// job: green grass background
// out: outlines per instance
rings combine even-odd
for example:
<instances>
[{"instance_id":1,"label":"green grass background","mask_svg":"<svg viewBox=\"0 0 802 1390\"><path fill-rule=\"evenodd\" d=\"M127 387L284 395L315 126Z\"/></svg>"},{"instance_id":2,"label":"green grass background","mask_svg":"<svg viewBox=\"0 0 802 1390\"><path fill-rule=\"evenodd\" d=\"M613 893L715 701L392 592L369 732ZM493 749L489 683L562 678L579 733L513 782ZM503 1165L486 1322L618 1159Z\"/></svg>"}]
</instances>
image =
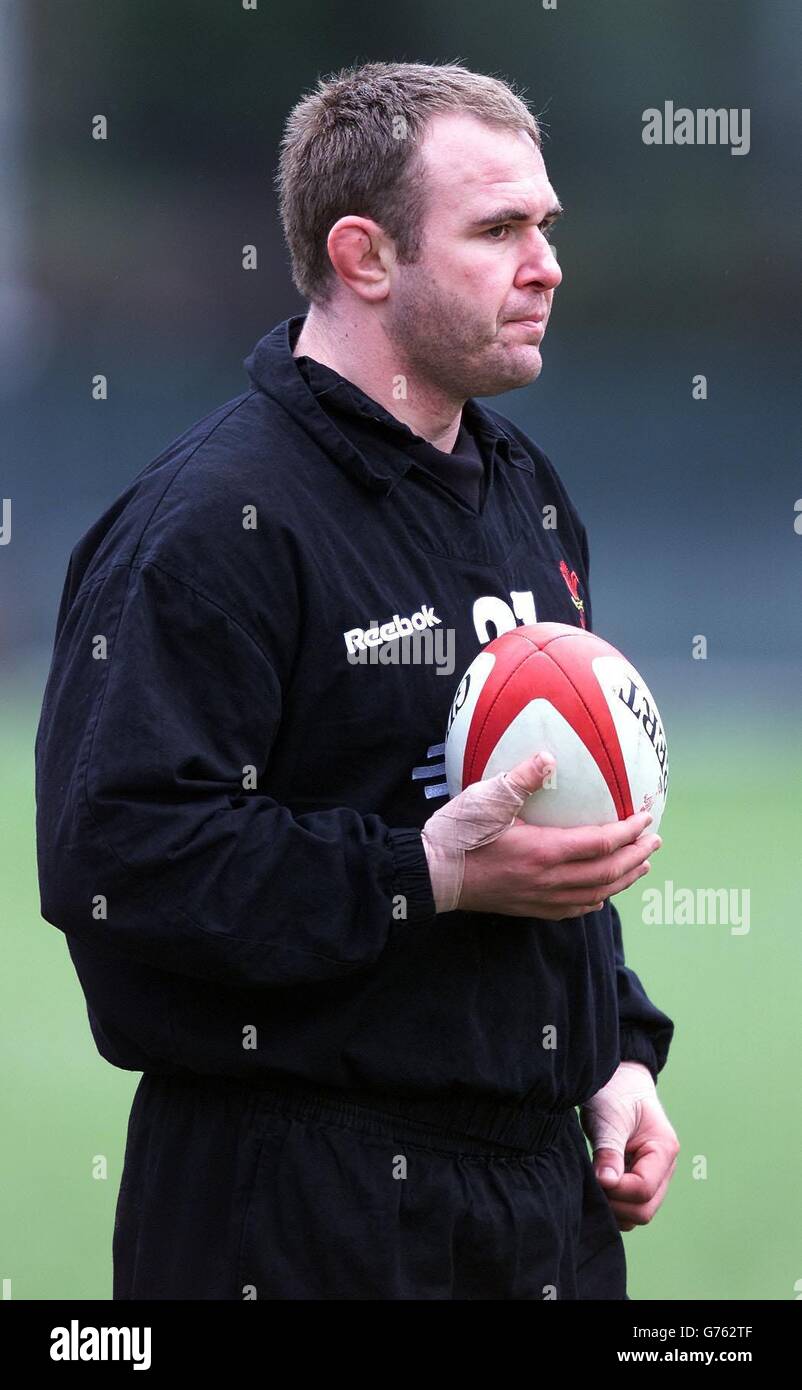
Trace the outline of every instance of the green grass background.
<instances>
[{"instance_id":1,"label":"green grass background","mask_svg":"<svg viewBox=\"0 0 802 1390\"><path fill-rule=\"evenodd\" d=\"M722 723L718 706L714 723L672 721L670 799L661 829L664 844L645 883L653 888L672 878L676 887L749 888L751 927L747 936L733 936L725 925L643 926L639 884L619 897L627 957L656 1003L675 1020L676 1034L658 1092L682 1144L678 1166L662 1208L651 1223L624 1235L632 1299L794 1299L802 1271L799 1156L802 1151L802 1114L799 1097L801 931L798 893L802 876L802 739L796 726ZM111 1241L128 1115L139 1075L111 1068L95 1051L82 995L61 933L39 917L34 828L33 747L41 690L37 687L0 702L0 876L3 910L3 960L0 982L2 1029L2 1177L0 1181L0 1278L15 1299L110 1299ZM107 1176L93 1177L98 1155L106 1159ZM696 1176L704 1159L707 1177Z\"/></svg>"}]
</instances>

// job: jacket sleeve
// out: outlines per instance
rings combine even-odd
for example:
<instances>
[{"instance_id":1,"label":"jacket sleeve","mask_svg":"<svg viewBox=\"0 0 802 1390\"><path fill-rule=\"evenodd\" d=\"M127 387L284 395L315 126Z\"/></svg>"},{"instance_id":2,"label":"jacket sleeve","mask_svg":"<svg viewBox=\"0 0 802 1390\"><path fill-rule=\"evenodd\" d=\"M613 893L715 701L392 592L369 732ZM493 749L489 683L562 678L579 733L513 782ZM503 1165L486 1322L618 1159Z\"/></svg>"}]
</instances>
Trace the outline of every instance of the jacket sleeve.
<instances>
[{"instance_id":1,"label":"jacket sleeve","mask_svg":"<svg viewBox=\"0 0 802 1390\"><path fill-rule=\"evenodd\" d=\"M651 1002L637 975L626 965L620 917L614 903L610 900L615 954L621 1059L641 1062L646 1065L656 1083L658 1073L665 1064L674 1030L674 1022ZM582 557L586 579L587 630L592 630L589 582L589 549L586 529L582 525L581 536Z\"/></svg>"},{"instance_id":2,"label":"jacket sleeve","mask_svg":"<svg viewBox=\"0 0 802 1390\"><path fill-rule=\"evenodd\" d=\"M622 1061L628 1060L641 1062L647 1066L655 1082L666 1061L674 1030L673 1021L650 1001L638 976L625 962L620 916L613 902L609 900L612 918L615 953L619 1019L620 1057Z\"/></svg>"},{"instance_id":3,"label":"jacket sleeve","mask_svg":"<svg viewBox=\"0 0 802 1390\"><path fill-rule=\"evenodd\" d=\"M380 817L344 807L296 816L270 796L269 754L281 723L282 691L271 660L233 615L151 562L135 567L118 564L86 587L61 616L36 742L37 850L42 916L93 947L172 972L249 987L338 979L375 962L393 937L436 913L420 830L387 826Z\"/></svg>"}]
</instances>

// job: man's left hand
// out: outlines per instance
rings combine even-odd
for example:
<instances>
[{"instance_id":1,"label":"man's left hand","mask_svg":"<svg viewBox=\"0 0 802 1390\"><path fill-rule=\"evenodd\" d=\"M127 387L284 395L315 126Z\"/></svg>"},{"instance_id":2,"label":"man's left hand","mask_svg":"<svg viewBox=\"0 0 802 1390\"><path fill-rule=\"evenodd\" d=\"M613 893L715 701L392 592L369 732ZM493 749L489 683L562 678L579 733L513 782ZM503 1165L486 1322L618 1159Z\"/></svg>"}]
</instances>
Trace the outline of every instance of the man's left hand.
<instances>
[{"instance_id":1,"label":"man's left hand","mask_svg":"<svg viewBox=\"0 0 802 1390\"><path fill-rule=\"evenodd\" d=\"M598 1180L605 1191L621 1231L628 1231L651 1220L662 1203L675 1168L680 1146L675 1132L659 1100L651 1073L641 1062L623 1061L603 1088L580 1108L580 1122L592 1146L594 1167Z\"/></svg>"}]
</instances>

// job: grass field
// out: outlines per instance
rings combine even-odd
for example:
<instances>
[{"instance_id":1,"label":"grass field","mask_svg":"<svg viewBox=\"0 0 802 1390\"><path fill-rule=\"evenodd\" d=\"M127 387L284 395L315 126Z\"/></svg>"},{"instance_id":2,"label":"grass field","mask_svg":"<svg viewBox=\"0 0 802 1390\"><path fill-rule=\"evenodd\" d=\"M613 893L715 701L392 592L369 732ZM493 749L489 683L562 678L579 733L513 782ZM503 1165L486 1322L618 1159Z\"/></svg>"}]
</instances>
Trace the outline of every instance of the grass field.
<instances>
[{"instance_id":1,"label":"grass field","mask_svg":"<svg viewBox=\"0 0 802 1390\"><path fill-rule=\"evenodd\" d=\"M801 1211L797 1170L802 1138L797 1061L800 1050L800 917L797 895L802 864L802 743L798 729L722 727L718 716L711 729L673 727L669 803L661 830L664 842L647 882L650 887L749 889L751 929L741 936L722 925L642 925L640 884L618 898L629 962L677 1027L671 1054L658 1091L682 1144L678 1167L662 1209L651 1224L624 1235L629 1267L629 1291L632 1299L793 1299L802 1276ZM140 1074L114 1070L95 1053L81 993L61 934L39 917L34 842L33 743L41 691L0 705L0 752L3 774L0 868L4 922L0 1006L3 1020L2 1179L0 1183L0 1273L6 1298L111 1298L111 1239L129 1107Z\"/></svg>"}]
</instances>

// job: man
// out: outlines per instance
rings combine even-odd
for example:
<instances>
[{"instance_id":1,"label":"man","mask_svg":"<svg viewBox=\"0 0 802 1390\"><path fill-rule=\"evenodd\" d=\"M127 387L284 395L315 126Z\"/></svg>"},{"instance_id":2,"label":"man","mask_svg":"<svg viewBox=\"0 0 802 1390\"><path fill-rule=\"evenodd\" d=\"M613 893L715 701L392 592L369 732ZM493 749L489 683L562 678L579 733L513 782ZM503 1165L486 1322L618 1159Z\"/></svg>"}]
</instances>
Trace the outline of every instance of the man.
<instances>
[{"instance_id":1,"label":"man","mask_svg":"<svg viewBox=\"0 0 802 1390\"><path fill-rule=\"evenodd\" d=\"M520 620L591 624L586 531L548 458L507 419L474 400L534 381L559 270L547 237L561 209L542 160L536 119L506 83L451 66L371 63L321 82L289 115L279 168L280 205L297 287L311 308L269 331L246 361L253 388L193 427L151 463L80 542L71 556L37 742L38 845L43 916L66 932L100 1053L115 1065L144 1072L133 1103L114 1237L115 1299L626 1299L622 1231L649 1221L663 1199L679 1146L654 1089L674 1029L624 962L620 919L610 899L643 874L658 843L644 814L611 826L542 831L515 818L528 794L540 788L553 763L541 756L448 802L441 751L453 687L480 647ZM409 633L442 630L450 640L449 665L409 659ZM594 1144L595 1173L576 1112Z\"/></svg>"}]
</instances>

